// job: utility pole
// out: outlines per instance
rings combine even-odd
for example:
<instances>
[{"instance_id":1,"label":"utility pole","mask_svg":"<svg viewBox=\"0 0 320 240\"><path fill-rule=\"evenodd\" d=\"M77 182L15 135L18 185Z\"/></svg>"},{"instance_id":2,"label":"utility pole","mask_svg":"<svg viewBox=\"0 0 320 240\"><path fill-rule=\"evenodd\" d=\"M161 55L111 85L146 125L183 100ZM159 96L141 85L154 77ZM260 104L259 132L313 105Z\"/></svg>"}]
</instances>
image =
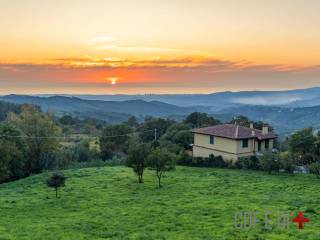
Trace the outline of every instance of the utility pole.
<instances>
[{"instance_id":1,"label":"utility pole","mask_svg":"<svg viewBox=\"0 0 320 240\"><path fill-rule=\"evenodd\" d=\"M154 140L157 141L157 129L155 127L154 132Z\"/></svg>"}]
</instances>

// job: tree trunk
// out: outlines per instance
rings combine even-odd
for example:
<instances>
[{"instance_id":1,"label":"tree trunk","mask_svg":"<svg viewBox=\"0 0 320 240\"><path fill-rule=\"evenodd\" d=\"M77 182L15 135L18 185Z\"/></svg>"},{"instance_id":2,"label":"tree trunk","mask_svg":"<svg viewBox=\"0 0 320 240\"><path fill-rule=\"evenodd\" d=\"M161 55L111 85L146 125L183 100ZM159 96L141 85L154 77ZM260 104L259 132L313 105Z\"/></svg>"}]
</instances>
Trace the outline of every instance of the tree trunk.
<instances>
[{"instance_id":1,"label":"tree trunk","mask_svg":"<svg viewBox=\"0 0 320 240\"><path fill-rule=\"evenodd\" d=\"M161 185L161 178L162 177L158 176L158 180L159 188L163 187Z\"/></svg>"},{"instance_id":2,"label":"tree trunk","mask_svg":"<svg viewBox=\"0 0 320 240\"><path fill-rule=\"evenodd\" d=\"M161 188L162 187L161 182L162 172L158 173L157 172L158 182L159 188Z\"/></svg>"},{"instance_id":3,"label":"tree trunk","mask_svg":"<svg viewBox=\"0 0 320 240\"><path fill-rule=\"evenodd\" d=\"M140 175L139 173L139 183L143 183L143 178L142 174Z\"/></svg>"}]
</instances>

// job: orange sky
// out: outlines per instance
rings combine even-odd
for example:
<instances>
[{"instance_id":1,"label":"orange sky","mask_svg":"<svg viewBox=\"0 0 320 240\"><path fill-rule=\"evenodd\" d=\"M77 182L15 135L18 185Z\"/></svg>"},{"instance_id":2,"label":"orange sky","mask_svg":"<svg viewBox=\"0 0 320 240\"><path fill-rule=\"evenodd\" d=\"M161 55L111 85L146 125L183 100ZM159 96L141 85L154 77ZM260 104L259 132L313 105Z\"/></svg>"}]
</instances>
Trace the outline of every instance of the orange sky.
<instances>
[{"instance_id":1,"label":"orange sky","mask_svg":"<svg viewBox=\"0 0 320 240\"><path fill-rule=\"evenodd\" d=\"M320 86L320 1L314 0L241 0L182 0L161 1L143 0L132 1L128 0L107 1L101 0L71 0L67 1L31 0L26 1L12 0L1 0L0 5L1 12L0 31L0 94L15 93L89 93L94 94L131 93L173 93L212 92L229 90L278 89L287 89Z\"/></svg>"}]
</instances>

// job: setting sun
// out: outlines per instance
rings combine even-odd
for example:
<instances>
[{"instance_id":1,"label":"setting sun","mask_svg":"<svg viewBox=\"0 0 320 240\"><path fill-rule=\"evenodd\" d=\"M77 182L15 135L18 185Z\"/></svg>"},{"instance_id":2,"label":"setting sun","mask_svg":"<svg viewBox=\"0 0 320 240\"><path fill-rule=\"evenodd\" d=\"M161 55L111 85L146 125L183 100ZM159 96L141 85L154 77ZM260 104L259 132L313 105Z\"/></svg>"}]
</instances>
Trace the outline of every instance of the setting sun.
<instances>
[{"instance_id":1,"label":"setting sun","mask_svg":"<svg viewBox=\"0 0 320 240\"><path fill-rule=\"evenodd\" d=\"M187 93L207 93L223 91L261 90L276 90L318 86L320 70L320 33L319 29L320 15L320 2L315 0L297 1L287 0L277 1L227 0L229 1L208 0L164 1L152 1L138 0L133 4L130 0L117 1L87 0L54 2L47 0L20 1L16 0L2 0L0 4L2 12L0 27L1 31L0 46L0 94L17 93L77 93L104 94Z\"/></svg>"},{"instance_id":2,"label":"setting sun","mask_svg":"<svg viewBox=\"0 0 320 240\"><path fill-rule=\"evenodd\" d=\"M110 81L111 85L116 85L119 79L116 77L111 77L107 79Z\"/></svg>"},{"instance_id":3,"label":"setting sun","mask_svg":"<svg viewBox=\"0 0 320 240\"><path fill-rule=\"evenodd\" d=\"M224 239L228 240L249 239L320 239L320 190L320 138L320 0L55 0L0 0L1 19L0 26L0 239L49 240L108 239L112 240L125 239Z\"/></svg>"}]
</instances>

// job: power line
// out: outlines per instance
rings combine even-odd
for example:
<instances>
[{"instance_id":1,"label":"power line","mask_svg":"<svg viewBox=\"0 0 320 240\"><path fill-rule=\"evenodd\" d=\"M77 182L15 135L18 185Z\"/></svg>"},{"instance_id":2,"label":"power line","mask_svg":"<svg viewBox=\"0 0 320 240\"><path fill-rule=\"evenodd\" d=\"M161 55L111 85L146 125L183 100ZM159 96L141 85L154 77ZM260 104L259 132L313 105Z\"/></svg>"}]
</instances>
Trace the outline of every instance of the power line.
<instances>
[{"instance_id":1,"label":"power line","mask_svg":"<svg viewBox=\"0 0 320 240\"><path fill-rule=\"evenodd\" d=\"M0 135L0 138L16 138L35 139L81 139L81 136L43 136L36 136L18 135ZM115 135L103 136L103 138L107 138L122 137L131 135L135 133L153 132L155 130L147 130L145 131L138 131L125 134L117 135ZM101 137L101 136L86 136L85 139L91 138L95 139Z\"/></svg>"}]
</instances>

